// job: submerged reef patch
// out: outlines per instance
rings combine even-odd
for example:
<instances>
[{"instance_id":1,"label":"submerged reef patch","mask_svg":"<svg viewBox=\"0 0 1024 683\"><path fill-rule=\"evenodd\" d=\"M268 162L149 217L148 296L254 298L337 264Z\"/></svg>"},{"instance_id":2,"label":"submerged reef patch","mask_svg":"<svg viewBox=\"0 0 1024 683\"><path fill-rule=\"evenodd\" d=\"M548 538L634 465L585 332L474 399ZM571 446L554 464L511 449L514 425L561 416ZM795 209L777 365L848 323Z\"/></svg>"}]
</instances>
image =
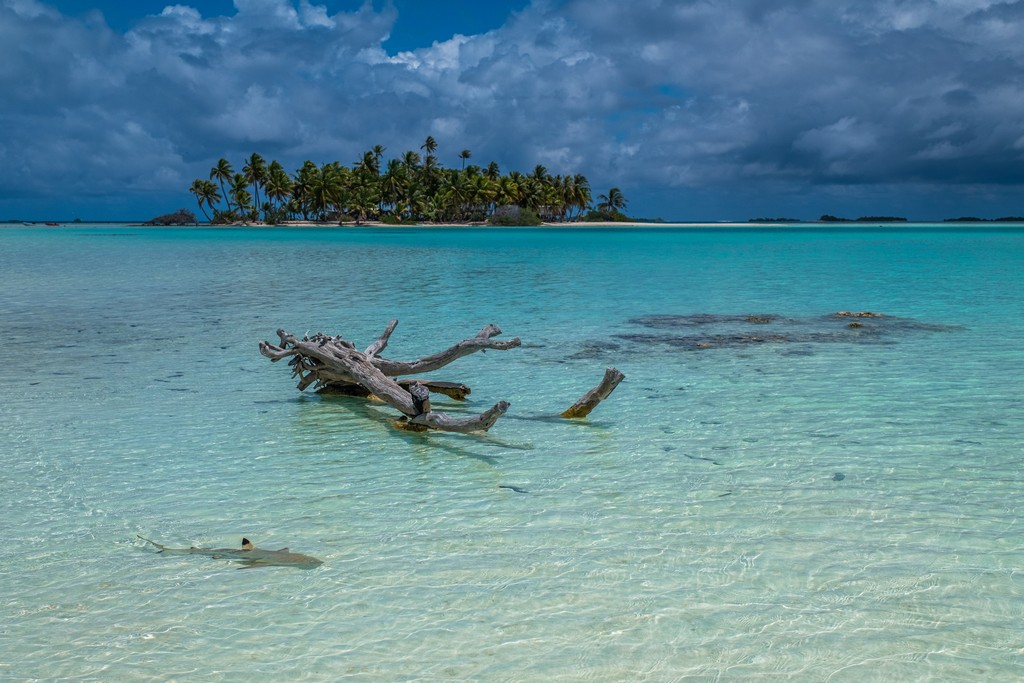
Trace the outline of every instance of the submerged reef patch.
<instances>
[{"instance_id":1,"label":"submerged reef patch","mask_svg":"<svg viewBox=\"0 0 1024 683\"><path fill-rule=\"evenodd\" d=\"M922 322L911 318L898 317L869 311L840 311L828 315L800 318L787 317L770 313L740 314L720 314L702 313L682 315L668 314L647 315L631 319L627 323L644 329L638 331L614 334L614 338L632 344L657 345L684 350L699 350L742 347L747 345L780 344L863 343L892 344L905 334L919 332L948 332L963 329L957 326ZM580 353L592 354L599 345L589 343Z\"/></svg>"}]
</instances>

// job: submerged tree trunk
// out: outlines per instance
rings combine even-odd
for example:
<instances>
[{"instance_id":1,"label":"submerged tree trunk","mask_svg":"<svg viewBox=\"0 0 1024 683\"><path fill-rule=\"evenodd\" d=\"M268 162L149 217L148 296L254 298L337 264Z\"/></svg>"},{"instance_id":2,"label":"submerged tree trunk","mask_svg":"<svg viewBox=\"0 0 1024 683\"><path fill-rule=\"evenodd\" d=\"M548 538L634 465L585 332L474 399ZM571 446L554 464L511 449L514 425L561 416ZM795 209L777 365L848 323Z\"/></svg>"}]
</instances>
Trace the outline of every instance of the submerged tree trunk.
<instances>
[{"instance_id":1,"label":"submerged tree trunk","mask_svg":"<svg viewBox=\"0 0 1024 683\"><path fill-rule=\"evenodd\" d=\"M299 378L298 389L304 390L310 387L322 392L358 396L375 396L403 414L398 423L404 428L419 430L433 429L460 432L487 431L508 410L509 402L501 401L477 416L458 418L431 410L429 392L441 393L457 400L465 400L471 389L463 384L418 379L396 380L400 376L426 373L442 368L460 358L478 351L511 349L521 346L519 338L504 340L494 339L502 333L498 326L490 324L481 329L476 336L458 342L447 349L411 362L394 361L379 356L385 349L398 321L392 319L378 339L361 352L353 343L342 338L321 333L300 338L283 330L276 331L281 342L276 345L266 341L259 343L260 353L274 362L289 358L293 376ZM563 413L562 417L584 417L613 391L623 377L617 370L609 369L600 385Z\"/></svg>"}]
</instances>

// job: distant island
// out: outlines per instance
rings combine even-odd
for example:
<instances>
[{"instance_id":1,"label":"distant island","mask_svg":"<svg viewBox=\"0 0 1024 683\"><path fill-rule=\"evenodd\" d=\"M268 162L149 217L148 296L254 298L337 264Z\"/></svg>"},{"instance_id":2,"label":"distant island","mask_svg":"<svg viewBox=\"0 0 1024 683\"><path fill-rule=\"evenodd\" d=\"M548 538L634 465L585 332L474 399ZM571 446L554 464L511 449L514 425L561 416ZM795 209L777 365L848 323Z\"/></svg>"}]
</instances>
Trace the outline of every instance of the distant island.
<instances>
[{"instance_id":1,"label":"distant island","mask_svg":"<svg viewBox=\"0 0 1024 683\"><path fill-rule=\"evenodd\" d=\"M207 220L213 224L261 223L271 225L302 221L358 224L372 220L394 225L428 223L489 223L497 225L537 225L543 222L596 221L631 221L623 212L629 203L618 187L598 196L598 203L593 205L590 185L584 174L552 175L539 163L528 175L515 171L503 174L494 160L485 167L465 163L473 156L468 148L459 152L462 168L445 168L436 157L437 141L429 135L418 151L410 150L382 165L384 148L377 144L350 167L336 161L320 165L308 160L292 175L277 161L268 162L256 152L248 156L239 173L223 158L210 170L209 179L195 179L189 189Z\"/></svg>"},{"instance_id":2,"label":"distant island","mask_svg":"<svg viewBox=\"0 0 1024 683\"><path fill-rule=\"evenodd\" d=\"M854 219L843 218L834 216L829 214L825 214L820 217L817 222L828 223L867 222L885 222L889 223L904 222L908 222L908 218L892 216L864 216ZM775 218L760 217L748 219L748 223L803 223L802 219L781 217Z\"/></svg>"},{"instance_id":3,"label":"distant island","mask_svg":"<svg viewBox=\"0 0 1024 683\"><path fill-rule=\"evenodd\" d=\"M943 222L976 222L980 223L989 222L1001 222L1024 223L1024 217L1014 216L1009 216L992 219L986 219L975 217L946 218Z\"/></svg>"},{"instance_id":4,"label":"distant island","mask_svg":"<svg viewBox=\"0 0 1024 683\"><path fill-rule=\"evenodd\" d=\"M30 221L18 219L9 219L0 221L0 224L18 224L27 226L38 225L54 226L67 221ZM75 224L79 224L83 222L80 218L74 218L70 223Z\"/></svg>"},{"instance_id":5,"label":"distant island","mask_svg":"<svg viewBox=\"0 0 1024 683\"><path fill-rule=\"evenodd\" d=\"M825 214L820 217L818 221L827 223L840 222L874 222L889 223L908 222L908 218L895 216L864 216L854 219L843 218Z\"/></svg>"},{"instance_id":6,"label":"distant island","mask_svg":"<svg viewBox=\"0 0 1024 683\"><path fill-rule=\"evenodd\" d=\"M156 217L144 223L145 226L175 226L198 225L198 219L192 211L183 208L174 212Z\"/></svg>"}]
</instances>

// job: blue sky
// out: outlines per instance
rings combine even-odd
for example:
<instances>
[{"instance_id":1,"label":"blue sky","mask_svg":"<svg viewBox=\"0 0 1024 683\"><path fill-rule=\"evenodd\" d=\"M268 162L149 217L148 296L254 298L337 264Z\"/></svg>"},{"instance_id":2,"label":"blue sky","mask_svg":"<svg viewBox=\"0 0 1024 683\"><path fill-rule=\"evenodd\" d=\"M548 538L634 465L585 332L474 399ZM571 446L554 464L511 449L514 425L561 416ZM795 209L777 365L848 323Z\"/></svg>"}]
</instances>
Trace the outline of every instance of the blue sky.
<instances>
[{"instance_id":1,"label":"blue sky","mask_svg":"<svg viewBox=\"0 0 1024 683\"><path fill-rule=\"evenodd\" d=\"M437 138L441 163L459 167L458 151L469 148L475 162L528 171L540 162L553 173L584 173L599 194L614 185L624 190L633 215L686 220L745 220L750 217L888 214L929 220L962 215L1024 215L1024 1L971 0L538 0L380 1L254 0L91 2L87 0L0 0L0 219L141 219L194 203L186 188L223 156L238 164L254 150L295 170L304 160L353 162L374 145L384 145L386 158L419 148L427 134Z\"/></svg>"},{"instance_id":2,"label":"blue sky","mask_svg":"<svg viewBox=\"0 0 1024 683\"><path fill-rule=\"evenodd\" d=\"M427 47L435 41L446 41L456 34L473 35L501 27L512 12L521 10L529 4L528 0L447 0L442 2L427 0L392 0L397 19L392 26L389 37L382 45L391 52ZM191 2L168 2L164 0L109 0L105 2L90 0L53 0L47 3L67 16L81 18L95 10L99 10L110 28L123 33L132 29L141 19L151 15L158 15L169 5L190 5L200 10L204 17L231 17L237 13L233 0L206 0ZM329 15L357 10L365 4L362 0L333 0L326 2L322 1L314 3L325 8ZM384 0L368 3L379 11L388 6Z\"/></svg>"}]
</instances>

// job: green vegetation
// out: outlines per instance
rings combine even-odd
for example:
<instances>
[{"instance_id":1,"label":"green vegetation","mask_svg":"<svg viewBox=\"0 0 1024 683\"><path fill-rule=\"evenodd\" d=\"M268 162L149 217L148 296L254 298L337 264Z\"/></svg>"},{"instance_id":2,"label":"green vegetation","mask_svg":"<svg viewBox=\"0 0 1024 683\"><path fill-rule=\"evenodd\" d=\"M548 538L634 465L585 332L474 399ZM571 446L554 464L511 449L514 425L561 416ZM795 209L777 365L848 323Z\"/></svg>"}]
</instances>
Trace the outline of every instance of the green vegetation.
<instances>
[{"instance_id":1,"label":"green vegetation","mask_svg":"<svg viewBox=\"0 0 1024 683\"><path fill-rule=\"evenodd\" d=\"M467 148L458 153L463 168L444 168L436 157L437 142L429 135L418 151L408 151L382 165L384 148L377 144L350 167L336 162L320 165L308 160L292 175L276 161L267 162L257 152L245 159L240 173L224 158L212 168L208 179L196 179L189 188L203 214L212 224L255 223L277 224L291 220L337 222L377 220L390 224L412 224L422 222L485 222L506 226L511 219L519 225L580 220L591 207L591 189L584 175L552 175L540 164L529 175L514 171L503 175L495 161L484 167L466 163L473 155ZM619 188L612 188L607 195L599 195L598 220L629 220L621 213L628 203Z\"/></svg>"},{"instance_id":2,"label":"green vegetation","mask_svg":"<svg viewBox=\"0 0 1024 683\"><path fill-rule=\"evenodd\" d=\"M543 224L540 218L532 209L512 205L508 206L499 206L489 218L490 225L503 226L535 226Z\"/></svg>"},{"instance_id":3,"label":"green vegetation","mask_svg":"<svg viewBox=\"0 0 1024 683\"><path fill-rule=\"evenodd\" d=\"M595 209L591 209L583 216L582 220L586 222L630 222L633 220L630 217L618 211L602 211Z\"/></svg>"},{"instance_id":4,"label":"green vegetation","mask_svg":"<svg viewBox=\"0 0 1024 683\"><path fill-rule=\"evenodd\" d=\"M583 219L589 222L631 222L635 220L623 213L629 203L619 188L612 187L607 194L598 195L599 203L594 207L589 209Z\"/></svg>"},{"instance_id":5,"label":"green vegetation","mask_svg":"<svg viewBox=\"0 0 1024 683\"><path fill-rule=\"evenodd\" d=\"M172 226L197 225L198 221L194 213L186 209L182 208L172 213L156 217L144 224L148 226Z\"/></svg>"}]
</instances>

